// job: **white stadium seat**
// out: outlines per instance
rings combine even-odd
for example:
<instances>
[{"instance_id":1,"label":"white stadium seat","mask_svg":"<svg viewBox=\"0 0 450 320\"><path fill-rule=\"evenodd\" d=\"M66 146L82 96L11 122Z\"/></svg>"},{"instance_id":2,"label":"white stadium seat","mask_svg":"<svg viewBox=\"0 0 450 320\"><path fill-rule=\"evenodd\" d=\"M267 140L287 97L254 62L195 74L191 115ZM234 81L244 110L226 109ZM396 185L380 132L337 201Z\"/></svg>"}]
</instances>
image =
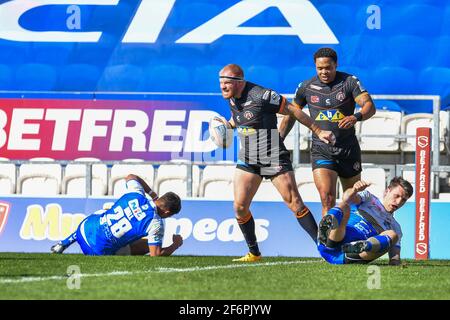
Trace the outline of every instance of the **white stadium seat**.
<instances>
[{"instance_id":1,"label":"white stadium seat","mask_svg":"<svg viewBox=\"0 0 450 320\"><path fill-rule=\"evenodd\" d=\"M0 195L4 195L13 194L15 193L16 183L16 168L14 164L9 162L9 159L5 158L0 158Z\"/></svg>"},{"instance_id":2,"label":"white stadium seat","mask_svg":"<svg viewBox=\"0 0 450 320\"><path fill-rule=\"evenodd\" d=\"M63 193L68 195L86 197L86 165L82 162L98 162L101 160L94 158L79 158L74 160L81 163L72 163L67 165L65 169L65 174L62 185ZM103 196L107 194L107 166L104 164L92 164L92 172L91 195L96 196Z\"/></svg>"},{"instance_id":3,"label":"white stadium seat","mask_svg":"<svg viewBox=\"0 0 450 320\"><path fill-rule=\"evenodd\" d=\"M414 152L416 147L415 142L416 129L419 127L428 127L433 128L433 114L425 113L418 113L404 116L402 120L401 131L402 134L413 135L413 137L408 137L406 141L401 143L401 150L403 151ZM445 138L448 132L448 113L441 111L440 114L440 144L439 148L441 152L445 150L445 143L444 145Z\"/></svg>"},{"instance_id":4,"label":"white stadium seat","mask_svg":"<svg viewBox=\"0 0 450 320\"><path fill-rule=\"evenodd\" d=\"M233 200L233 180L235 169L235 164L231 165L209 165L204 168L202 178L199 189L199 197L204 197L205 199L224 200Z\"/></svg>"},{"instance_id":5,"label":"white stadium seat","mask_svg":"<svg viewBox=\"0 0 450 320\"><path fill-rule=\"evenodd\" d=\"M320 195L315 185L313 176L312 167L300 167L295 170L295 177L298 188L300 195L304 201L315 201L320 202Z\"/></svg>"},{"instance_id":6,"label":"white stadium seat","mask_svg":"<svg viewBox=\"0 0 450 320\"><path fill-rule=\"evenodd\" d=\"M413 187L414 191L412 196L411 197L408 201L415 201L415 195L416 187L415 182L416 174L415 169L414 171L415 165L413 164L411 164L411 168L414 170L404 170L402 174L402 177L405 179L409 182L410 182ZM430 184L430 188L432 189L434 184L434 176L435 175L431 174Z\"/></svg>"},{"instance_id":7,"label":"white stadium seat","mask_svg":"<svg viewBox=\"0 0 450 320\"><path fill-rule=\"evenodd\" d=\"M275 187L270 179L263 179L253 199L253 200L258 201L283 201L283 200L277 189Z\"/></svg>"},{"instance_id":8,"label":"white stadium seat","mask_svg":"<svg viewBox=\"0 0 450 320\"><path fill-rule=\"evenodd\" d=\"M386 173L384 169L382 168L363 168L361 175L361 179L364 181L369 182L372 184L366 189L370 192L376 196L381 199L383 196L384 192L386 188Z\"/></svg>"},{"instance_id":9,"label":"white stadium seat","mask_svg":"<svg viewBox=\"0 0 450 320\"><path fill-rule=\"evenodd\" d=\"M164 165L160 165L157 171L157 178L154 184L156 192L160 195L170 191L175 193L182 198L187 198L187 168L190 166L183 164L166 164ZM193 185L192 188L192 196L196 197L198 193L200 171L198 165L193 165L192 172Z\"/></svg>"},{"instance_id":10,"label":"white stadium seat","mask_svg":"<svg viewBox=\"0 0 450 320\"><path fill-rule=\"evenodd\" d=\"M299 123L298 123L300 130L300 135L299 140L300 150L304 151L309 150L311 137L311 130L305 126ZM289 150L293 150L294 148L294 136L295 132L294 127L293 127L286 138L285 137L284 143L287 149ZM278 124L278 128L284 116L279 114L277 116ZM306 108L302 110L309 115L309 110L310 109Z\"/></svg>"},{"instance_id":11,"label":"white stadium seat","mask_svg":"<svg viewBox=\"0 0 450 320\"><path fill-rule=\"evenodd\" d=\"M62 172L61 167L59 164L26 163L21 165L19 169L18 188L18 193L31 196L51 196L60 194L61 188L61 176ZM54 161L53 159L47 158L33 158L29 161Z\"/></svg>"},{"instance_id":12,"label":"white stadium seat","mask_svg":"<svg viewBox=\"0 0 450 320\"><path fill-rule=\"evenodd\" d=\"M154 178L154 167L150 164L142 164L143 160L137 159L126 159L125 162L135 162L135 164L128 163L118 164L113 165L111 169L110 181L109 188L111 194L115 197L119 197L125 193L126 193L125 177L129 174L134 174L140 176L153 190Z\"/></svg>"},{"instance_id":13,"label":"white stadium seat","mask_svg":"<svg viewBox=\"0 0 450 320\"><path fill-rule=\"evenodd\" d=\"M361 134L360 145L362 151L383 151L392 152L399 151L399 142L394 137L400 133L401 121L401 112L378 111L373 117L368 120L361 123L359 128ZM363 135L384 135L387 137L366 137Z\"/></svg>"}]
</instances>

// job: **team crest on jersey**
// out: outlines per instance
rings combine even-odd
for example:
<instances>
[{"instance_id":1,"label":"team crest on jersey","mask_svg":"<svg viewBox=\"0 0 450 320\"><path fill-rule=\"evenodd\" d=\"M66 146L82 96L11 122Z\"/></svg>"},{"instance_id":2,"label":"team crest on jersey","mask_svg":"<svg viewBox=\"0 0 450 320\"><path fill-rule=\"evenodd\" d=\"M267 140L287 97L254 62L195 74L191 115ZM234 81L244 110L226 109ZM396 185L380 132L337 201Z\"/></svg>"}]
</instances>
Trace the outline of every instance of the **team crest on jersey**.
<instances>
[{"instance_id":1,"label":"team crest on jersey","mask_svg":"<svg viewBox=\"0 0 450 320\"><path fill-rule=\"evenodd\" d=\"M10 209L10 204L5 202L0 202L0 235L6 225Z\"/></svg>"},{"instance_id":2,"label":"team crest on jersey","mask_svg":"<svg viewBox=\"0 0 450 320\"><path fill-rule=\"evenodd\" d=\"M344 118L345 116L338 110L329 110L325 111L321 111L317 116L315 119L317 121L321 121L338 122Z\"/></svg>"},{"instance_id":3,"label":"team crest on jersey","mask_svg":"<svg viewBox=\"0 0 450 320\"><path fill-rule=\"evenodd\" d=\"M320 100L318 96L311 96L311 102L314 103L318 103Z\"/></svg>"},{"instance_id":4,"label":"team crest on jersey","mask_svg":"<svg viewBox=\"0 0 450 320\"><path fill-rule=\"evenodd\" d=\"M355 171L359 171L361 167L360 163L359 162L355 162L353 166L353 168Z\"/></svg>"},{"instance_id":5,"label":"team crest on jersey","mask_svg":"<svg viewBox=\"0 0 450 320\"><path fill-rule=\"evenodd\" d=\"M250 111L245 111L243 115L245 119L249 120L253 118L254 116L254 114Z\"/></svg>"},{"instance_id":6,"label":"team crest on jersey","mask_svg":"<svg viewBox=\"0 0 450 320\"><path fill-rule=\"evenodd\" d=\"M346 98L345 93L341 91L342 92L338 92L336 96L336 98L337 100L342 102Z\"/></svg>"}]
</instances>

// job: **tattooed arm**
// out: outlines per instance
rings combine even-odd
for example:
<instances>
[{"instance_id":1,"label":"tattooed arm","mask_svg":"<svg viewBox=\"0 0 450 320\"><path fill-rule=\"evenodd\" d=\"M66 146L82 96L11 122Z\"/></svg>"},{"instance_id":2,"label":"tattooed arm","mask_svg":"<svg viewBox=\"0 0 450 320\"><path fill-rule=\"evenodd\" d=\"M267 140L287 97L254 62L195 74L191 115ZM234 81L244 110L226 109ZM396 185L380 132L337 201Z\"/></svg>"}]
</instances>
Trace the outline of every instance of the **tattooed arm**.
<instances>
[{"instance_id":1,"label":"tattooed arm","mask_svg":"<svg viewBox=\"0 0 450 320\"><path fill-rule=\"evenodd\" d=\"M355 98L355 102L361 107L361 111L353 115L347 116L343 119L339 121L339 128L344 129L348 129L354 126L358 120L366 120L372 117L376 112L375 106L371 97L368 92L363 92ZM358 119L358 113L361 118L362 119Z\"/></svg>"}]
</instances>

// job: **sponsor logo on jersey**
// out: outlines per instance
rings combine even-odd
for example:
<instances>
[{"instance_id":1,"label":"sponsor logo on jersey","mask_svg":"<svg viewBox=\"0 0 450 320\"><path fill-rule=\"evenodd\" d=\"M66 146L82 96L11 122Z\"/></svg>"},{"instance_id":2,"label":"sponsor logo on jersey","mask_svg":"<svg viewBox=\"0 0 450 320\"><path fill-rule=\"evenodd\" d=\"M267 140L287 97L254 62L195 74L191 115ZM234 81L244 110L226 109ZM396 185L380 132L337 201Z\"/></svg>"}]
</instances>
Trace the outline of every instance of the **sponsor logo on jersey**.
<instances>
[{"instance_id":1,"label":"sponsor logo on jersey","mask_svg":"<svg viewBox=\"0 0 450 320\"><path fill-rule=\"evenodd\" d=\"M311 102L314 103L318 103L320 100L318 96L311 96Z\"/></svg>"},{"instance_id":2,"label":"sponsor logo on jersey","mask_svg":"<svg viewBox=\"0 0 450 320\"><path fill-rule=\"evenodd\" d=\"M338 92L336 96L336 98L337 100L342 102L346 98L345 93L341 91L342 92Z\"/></svg>"},{"instance_id":3,"label":"sponsor logo on jersey","mask_svg":"<svg viewBox=\"0 0 450 320\"><path fill-rule=\"evenodd\" d=\"M310 88L318 90L321 90L322 88L322 87L311 84L310 87Z\"/></svg>"},{"instance_id":4,"label":"sponsor logo on jersey","mask_svg":"<svg viewBox=\"0 0 450 320\"><path fill-rule=\"evenodd\" d=\"M271 93L270 100L270 104L277 105L281 104L280 103L281 96L277 93L273 91Z\"/></svg>"},{"instance_id":5,"label":"sponsor logo on jersey","mask_svg":"<svg viewBox=\"0 0 450 320\"><path fill-rule=\"evenodd\" d=\"M328 98L325 100L326 104L327 105L331 105L331 99Z\"/></svg>"},{"instance_id":6,"label":"sponsor logo on jersey","mask_svg":"<svg viewBox=\"0 0 450 320\"><path fill-rule=\"evenodd\" d=\"M254 102L251 100L247 101L242 105L245 107L250 105Z\"/></svg>"},{"instance_id":7,"label":"sponsor logo on jersey","mask_svg":"<svg viewBox=\"0 0 450 320\"><path fill-rule=\"evenodd\" d=\"M323 121L338 122L344 118L345 116L338 110L326 110L328 111L323 111L319 112L319 113L315 119L315 121Z\"/></svg>"},{"instance_id":8,"label":"sponsor logo on jersey","mask_svg":"<svg viewBox=\"0 0 450 320\"><path fill-rule=\"evenodd\" d=\"M257 133L256 129L250 127L240 126L242 127L238 127L237 130L240 135L247 136L252 135Z\"/></svg>"},{"instance_id":9,"label":"sponsor logo on jersey","mask_svg":"<svg viewBox=\"0 0 450 320\"><path fill-rule=\"evenodd\" d=\"M0 202L0 235L6 225L10 209L10 204L5 202Z\"/></svg>"},{"instance_id":10,"label":"sponsor logo on jersey","mask_svg":"<svg viewBox=\"0 0 450 320\"><path fill-rule=\"evenodd\" d=\"M262 99L267 101L268 99L269 101L270 91L265 91L263 95Z\"/></svg>"}]
</instances>

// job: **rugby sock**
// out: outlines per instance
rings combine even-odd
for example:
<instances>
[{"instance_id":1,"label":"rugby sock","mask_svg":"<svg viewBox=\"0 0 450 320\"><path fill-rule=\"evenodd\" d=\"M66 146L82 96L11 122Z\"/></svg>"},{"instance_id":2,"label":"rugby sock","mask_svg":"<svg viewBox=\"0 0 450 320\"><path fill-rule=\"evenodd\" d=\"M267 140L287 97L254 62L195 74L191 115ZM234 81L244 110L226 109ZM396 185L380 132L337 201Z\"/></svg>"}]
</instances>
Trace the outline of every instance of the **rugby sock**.
<instances>
[{"instance_id":1,"label":"rugby sock","mask_svg":"<svg viewBox=\"0 0 450 320\"><path fill-rule=\"evenodd\" d=\"M364 251L371 252L382 252L386 250L386 249L390 247L392 241L390 237L387 235L380 235L369 238L367 241L366 248L366 250Z\"/></svg>"},{"instance_id":2,"label":"rugby sock","mask_svg":"<svg viewBox=\"0 0 450 320\"><path fill-rule=\"evenodd\" d=\"M77 241L76 231L68 237L60 242L62 246L66 247L66 248L68 247L72 244Z\"/></svg>"},{"instance_id":3,"label":"rugby sock","mask_svg":"<svg viewBox=\"0 0 450 320\"><path fill-rule=\"evenodd\" d=\"M243 234L247 244L250 252L254 255L259 256L261 255L257 242L255 230L255 222L251 213L249 213L246 217L242 218L237 218L237 221L240 228Z\"/></svg>"},{"instance_id":4,"label":"rugby sock","mask_svg":"<svg viewBox=\"0 0 450 320\"><path fill-rule=\"evenodd\" d=\"M335 217L338 223L339 226L341 222L343 217L343 213L341 209L339 208L334 207L329 210L327 214L331 215Z\"/></svg>"},{"instance_id":5,"label":"rugby sock","mask_svg":"<svg viewBox=\"0 0 450 320\"><path fill-rule=\"evenodd\" d=\"M316 222L312 214L309 209L305 206L302 210L296 213L296 216L297 220L301 226L310 236L313 240L315 242L317 242L318 227Z\"/></svg>"}]
</instances>

